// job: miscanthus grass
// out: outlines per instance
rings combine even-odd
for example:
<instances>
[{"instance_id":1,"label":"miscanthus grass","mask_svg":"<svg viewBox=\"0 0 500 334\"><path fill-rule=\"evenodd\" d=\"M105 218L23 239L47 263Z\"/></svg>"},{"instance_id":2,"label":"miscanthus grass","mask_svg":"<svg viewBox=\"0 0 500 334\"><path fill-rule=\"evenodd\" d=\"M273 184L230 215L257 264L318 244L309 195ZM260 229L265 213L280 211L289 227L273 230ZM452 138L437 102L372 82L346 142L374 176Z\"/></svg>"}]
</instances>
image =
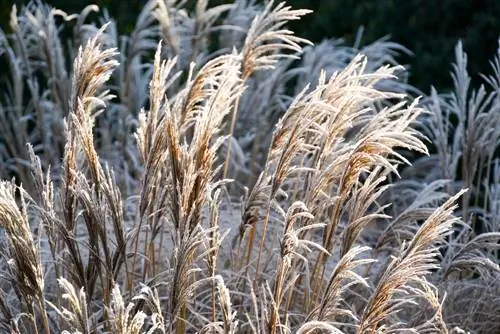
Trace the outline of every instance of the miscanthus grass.
<instances>
[{"instance_id":1,"label":"miscanthus grass","mask_svg":"<svg viewBox=\"0 0 500 334\"><path fill-rule=\"evenodd\" d=\"M492 74L482 75L485 85L471 88L466 55L459 42L452 71L454 91L442 95L433 88L427 97L407 83L408 71L397 63L398 54L411 52L386 38L362 46L361 29L353 47L334 39L314 45L286 28L288 22L309 14L308 10L293 9L284 3L244 0L213 7L201 0L189 11L184 0L153 0L146 3L130 36L121 36L107 11L92 5L73 15L36 1L11 11L9 32L0 31L0 54L7 66L0 98L0 281L0 331L7 333L416 333L491 333L500 331L500 270L498 266L500 230L500 163L498 159L498 141L500 137L500 56L492 60Z\"/></svg>"}]
</instances>

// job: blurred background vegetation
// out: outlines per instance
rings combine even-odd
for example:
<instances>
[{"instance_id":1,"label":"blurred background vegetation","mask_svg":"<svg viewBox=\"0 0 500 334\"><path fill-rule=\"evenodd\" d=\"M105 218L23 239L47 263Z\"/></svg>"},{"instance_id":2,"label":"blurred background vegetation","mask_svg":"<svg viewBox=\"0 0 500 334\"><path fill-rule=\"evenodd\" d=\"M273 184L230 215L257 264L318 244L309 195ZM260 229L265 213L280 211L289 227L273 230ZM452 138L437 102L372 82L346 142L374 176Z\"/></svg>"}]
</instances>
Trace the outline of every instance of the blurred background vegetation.
<instances>
[{"instance_id":1,"label":"blurred background vegetation","mask_svg":"<svg viewBox=\"0 0 500 334\"><path fill-rule=\"evenodd\" d=\"M411 73L410 83L428 94L431 84L442 91L449 89L452 83L449 73L454 56L453 49L459 39L463 40L465 50L469 57L469 70L475 83L479 82L479 73L491 72L489 62L496 51L500 34L500 0L373 0L286 0L295 8L308 8L314 10L314 14L309 15L301 21L293 22L291 28L300 36L318 42L326 38L344 38L347 44L353 45L358 27L364 26L362 43L366 44L386 35L390 35L392 40L405 46L413 52L414 56L406 56L399 62L409 65ZM89 4L95 3L102 7L106 7L118 23L120 33L127 33L132 30L138 13L146 1L103 0L97 1L45 0L50 4L69 13L78 12ZM13 4L20 6L27 1L0 0L0 27L8 32L9 13ZM210 4L227 3L231 0L210 0ZM188 0L192 4L196 0Z\"/></svg>"}]
</instances>

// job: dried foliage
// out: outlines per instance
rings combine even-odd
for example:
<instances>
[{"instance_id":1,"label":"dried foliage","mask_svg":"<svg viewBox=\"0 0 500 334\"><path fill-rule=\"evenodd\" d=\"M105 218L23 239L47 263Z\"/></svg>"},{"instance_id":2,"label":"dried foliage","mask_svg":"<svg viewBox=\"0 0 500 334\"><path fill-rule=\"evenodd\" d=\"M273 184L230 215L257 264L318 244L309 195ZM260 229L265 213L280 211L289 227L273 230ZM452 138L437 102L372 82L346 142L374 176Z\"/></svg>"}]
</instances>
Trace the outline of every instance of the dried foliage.
<instances>
[{"instance_id":1,"label":"dried foliage","mask_svg":"<svg viewBox=\"0 0 500 334\"><path fill-rule=\"evenodd\" d=\"M500 52L492 63L493 75L483 75L486 85L471 89L466 56L459 42L452 74L456 90L447 96L433 90L431 96L422 98L406 81L406 70L396 62L398 54L410 51L384 38L370 45L345 46L341 40L329 40L315 46L286 29L286 23L310 13L270 1L263 6L251 0L211 7L203 0L190 12L182 0L149 0L144 7L130 36L119 36L109 14L93 5L71 15L36 1L11 12L11 33L0 32L0 53L10 65L0 98L0 199L0 331L16 333L383 333L406 332L431 333L488 333L500 331L500 200L500 163L497 158L500 133ZM88 19L91 12L99 12L95 21Z\"/></svg>"}]
</instances>

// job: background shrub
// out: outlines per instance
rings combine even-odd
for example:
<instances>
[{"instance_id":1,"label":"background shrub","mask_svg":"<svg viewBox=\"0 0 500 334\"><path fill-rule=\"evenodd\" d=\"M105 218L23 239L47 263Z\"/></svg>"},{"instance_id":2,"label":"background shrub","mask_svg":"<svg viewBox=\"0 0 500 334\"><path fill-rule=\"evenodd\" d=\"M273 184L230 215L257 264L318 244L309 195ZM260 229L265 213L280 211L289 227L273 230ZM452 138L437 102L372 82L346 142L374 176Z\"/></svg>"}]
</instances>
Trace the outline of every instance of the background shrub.
<instances>
[{"instance_id":1,"label":"background shrub","mask_svg":"<svg viewBox=\"0 0 500 334\"><path fill-rule=\"evenodd\" d=\"M430 93L431 84L439 90L450 90L453 83L447 74L451 69L449 65L453 60L453 49L459 39L463 41L464 48L469 54L469 68L472 73L489 73L488 61L495 53L500 32L500 2L495 0L466 1L460 0L427 1L411 0L406 1L390 0L377 1L365 0L356 1L340 0L317 1L303 0L292 0L287 2L295 8L307 8L313 10L315 14L305 16L302 20L290 23L290 28L299 35L316 43L325 38L344 38L347 44L354 44L358 27L364 26L362 42L367 44L387 35L391 35L391 40L404 46L413 52L413 56L403 55L399 59L400 63L409 65L411 69L410 83L426 94ZM146 1L127 2L116 0L99 0L99 6L108 9L112 17L116 19L120 31L124 33L132 32L136 16ZM86 0L78 1L50 0L50 5L69 12L76 12L85 6L96 2ZM27 1L18 1L0 0L0 28L5 29L8 24L8 16L13 3L20 5ZM214 5L231 2L228 0L210 0L210 4ZM473 84L479 83L478 75L472 75ZM187 6L193 7L195 1L189 0Z\"/></svg>"}]
</instances>

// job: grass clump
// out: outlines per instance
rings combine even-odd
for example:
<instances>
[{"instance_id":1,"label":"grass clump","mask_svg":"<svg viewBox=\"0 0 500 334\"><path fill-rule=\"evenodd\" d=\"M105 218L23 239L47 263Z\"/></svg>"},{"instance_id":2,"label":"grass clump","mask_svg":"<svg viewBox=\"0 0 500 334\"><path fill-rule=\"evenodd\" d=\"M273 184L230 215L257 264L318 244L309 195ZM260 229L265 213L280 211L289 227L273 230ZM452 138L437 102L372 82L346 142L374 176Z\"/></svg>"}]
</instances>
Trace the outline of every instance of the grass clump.
<instances>
[{"instance_id":1,"label":"grass clump","mask_svg":"<svg viewBox=\"0 0 500 334\"><path fill-rule=\"evenodd\" d=\"M0 326L7 332L124 333L314 333L463 332L484 333L500 327L498 246L500 227L497 195L500 175L495 153L498 136L498 61L494 61L494 76L484 76L491 89L470 90L465 56L459 43L453 75L457 91L448 96L433 91L430 97L414 98L403 67L396 64L396 54L408 50L382 39L369 46L348 47L329 40L315 47L284 27L309 12L271 1L265 5L243 0L210 8L207 1L198 1L193 13L185 10L183 1L151 0L145 6L130 37L117 35L115 24L104 9L93 22L89 15L100 10L94 5L70 15L37 1L11 13L11 34L0 33L1 51L11 65L0 106L0 175L7 180L0 183L1 268Z\"/></svg>"}]
</instances>

